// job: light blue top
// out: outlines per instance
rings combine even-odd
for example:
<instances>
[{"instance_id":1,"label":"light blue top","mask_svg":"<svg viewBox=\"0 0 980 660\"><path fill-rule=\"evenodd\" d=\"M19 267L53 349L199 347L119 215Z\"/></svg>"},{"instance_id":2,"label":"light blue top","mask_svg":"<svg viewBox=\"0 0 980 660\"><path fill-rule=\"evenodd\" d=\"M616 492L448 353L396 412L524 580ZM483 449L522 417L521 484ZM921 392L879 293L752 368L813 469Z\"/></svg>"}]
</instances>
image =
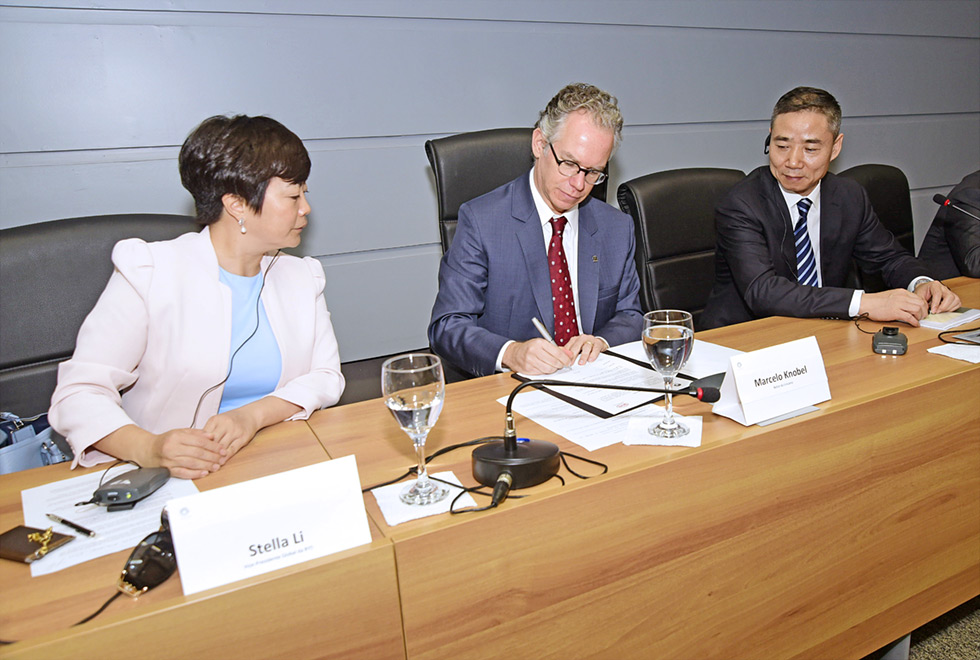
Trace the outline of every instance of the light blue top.
<instances>
[{"instance_id":1,"label":"light blue top","mask_svg":"<svg viewBox=\"0 0 980 660\"><path fill-rule=\"evenodd\" d=\"M258 301L262 283L262 273L249 277L232 274L220 268L219 280L231 289L232 297L231 351L230 358L231 373L225 384L219 408L219 414L238 408L266 396L275 390L280 379L282 368L281 354L263 305ZM256 326L256 310L258 306L258 331L249 339ZM235 354L239 346L243 347Z\"/></svg>"}]
</instances>

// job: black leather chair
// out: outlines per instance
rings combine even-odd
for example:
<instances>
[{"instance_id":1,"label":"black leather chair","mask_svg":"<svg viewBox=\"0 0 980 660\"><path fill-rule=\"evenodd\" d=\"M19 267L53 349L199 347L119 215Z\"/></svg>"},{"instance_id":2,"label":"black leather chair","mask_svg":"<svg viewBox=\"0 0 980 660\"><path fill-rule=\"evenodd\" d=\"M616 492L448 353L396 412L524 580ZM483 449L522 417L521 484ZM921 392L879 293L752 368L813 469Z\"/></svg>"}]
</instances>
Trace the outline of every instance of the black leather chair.
<instances>
[{"instance_id":1,"label":"black leather chair","mask_svg":"<svg viewBox=\"0 0 980 660\"><path fill-rule=\"evenodd\" d=\"M443 252L447 251L454 237L460 205L498 187L529 171L533 164L530 128L501 128L459 134L425 142L425 150L435 177L440 235ZM592 189L591 196L605 201L608 179Z\"/></svg>"},{"instance_id":2,"label":"black leather chair","mask_svg":"<svg viewBox=\"0 0 980 660\"><path fill-rule=\"evenodd\" d=\"M150 241L169 239L200 228L191 217L159 214L126 214L65 219L0 230L0 392L0 409L26 417L47 411L56 384L58 364L72 355L80 325L94 305L112 273L111 252L115 243L123 238L138 237Z\"/></svg>"},{"instance_id":3,"label":"black leather chair","mask_svg":"<svg viewBox=\"0 0 980 660\"><path fill-rule=\"evenodd\" d=\"M426 141L425 150L434 174L438 207L438 220L442 252L446 252L454 238L460 205L492 190L531 170L534 161L531 146L532 128L499 128L472 132ZM473 377L443 359L446 382L456 382ZM592 188L590 195L605 202L608 180Z\"/></svg>"},{"instance_id":4,"label":"black leather chair","mask_svg":"<svg viewBox=\"0 0 980 660\"><path fill-rule=\"evenodd\" d=\"M839 176L851 178L863 186L868 193L874 211L885 227L895 235L899 242L910 254L914 254L914 228L908 180L902 171L894 166L879 164L866 164L853 167L839 173ZM879 273L859 271L860 287L870 292L884 291L887 287Z\"/></svg>"},{"instance_id":5,"label":"black leather chair","mask_svg":"<svg viewBox=\"0 0 980 660\"><path fill-rule=\"evenodd\" d=\"M740 170L711 168L691 168L658 172L627 181L619 186L617 195L620 208L633 217L636 239L636 260L641 289L640 300L643 311L667 308L691 311L696 329L714 282L715 236L714 213L716 205L732 187L746 176Z\"/></svg>"}]
</instances>

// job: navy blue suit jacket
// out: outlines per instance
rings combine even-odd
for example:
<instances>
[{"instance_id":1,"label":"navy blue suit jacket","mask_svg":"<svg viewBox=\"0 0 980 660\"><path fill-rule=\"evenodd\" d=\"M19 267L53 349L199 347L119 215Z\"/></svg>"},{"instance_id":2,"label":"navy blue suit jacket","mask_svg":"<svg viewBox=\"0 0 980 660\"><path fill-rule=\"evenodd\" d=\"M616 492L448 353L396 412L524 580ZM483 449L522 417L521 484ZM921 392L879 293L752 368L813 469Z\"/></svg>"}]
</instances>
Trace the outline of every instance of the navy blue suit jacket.
<instances>
[{"instance_id":1,"label":"navy blue suit jacket","mask_svg":"<svg viewBox=\"0 0 980 660\"><path fill-rule=\"evenodd\" d=\"M828 173L821 182L820 241L821 287L798 285L795 245L788 209L778 183L766 165L751 173L734 187L716 209L716 265L715 282L702 317L702 326L707 329L769 316L846 318L854 289L846 286L853 257L865 271L879 271L889 288L905 288L915 277L928 275L926 266L905 250L876 217L864 187L852 180Z\"/></svg>"},{"instance_id":2,"label":"navy blue suit jacket","mask_svg":"<svg viewBox=\"0 0 980 660\"><path fill-rule=\"evenodd\" d=\"M528 173L462 206L453 243L439 265L439 289L427 331L432 350L461 369L475 375L493 374L499 352L508 340L524 341L540 336L530 320L536 316L554 333L554 320L547 253L540 221L531 194ZM578 252L578 297L576 306L584 333L602 337L612 345L640 339L642 320L638 296L639 284L634 261L635 242L631 217L592 197L579 205Z\"/></svg>"}]
</instances>

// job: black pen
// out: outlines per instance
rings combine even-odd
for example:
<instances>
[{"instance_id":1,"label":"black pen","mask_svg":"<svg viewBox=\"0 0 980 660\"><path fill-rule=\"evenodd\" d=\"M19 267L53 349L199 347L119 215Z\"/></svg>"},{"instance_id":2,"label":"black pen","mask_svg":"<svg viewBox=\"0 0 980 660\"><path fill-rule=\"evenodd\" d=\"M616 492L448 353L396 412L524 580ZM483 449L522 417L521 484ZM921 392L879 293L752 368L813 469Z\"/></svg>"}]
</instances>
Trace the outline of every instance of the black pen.
<instances>
[{"instance_id":1,"label":"black pen","mask_svg":"<svg viewBox=\"0 0 980 660\"><path fill-rule=\"evenodd\" d=\"M97 533L78 524L62 518L49 512L46 516L53 521L66 526L80 533L93 538Z\"/></svg>"}]
</instances>

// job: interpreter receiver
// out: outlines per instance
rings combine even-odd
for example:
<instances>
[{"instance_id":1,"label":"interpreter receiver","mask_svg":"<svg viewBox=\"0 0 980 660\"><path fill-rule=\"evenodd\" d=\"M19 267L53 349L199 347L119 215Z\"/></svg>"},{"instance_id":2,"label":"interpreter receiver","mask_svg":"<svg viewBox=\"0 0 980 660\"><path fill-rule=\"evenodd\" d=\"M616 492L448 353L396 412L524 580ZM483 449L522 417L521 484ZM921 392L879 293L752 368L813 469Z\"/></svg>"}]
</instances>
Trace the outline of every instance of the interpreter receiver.
<instances>
[{"instance_id":1,"label":"interpreter receiver","mask_svg":"<svg viewBox=\"0 0 980 660\"><path fill-rule=\"evenodd\" d=\"M169 479L170 475L168 468L139 468L127 471L113 478L95 490L90 501L77 503L76 506L87 504L96 504L106 506L109 512L132 509L137 503L159 489Z\"/></svg>"},{"instance_id":2,"label":"interpreter receiver","mask_svg":"<svg viewBox=\"0 0 980 660\"><path fill-rule=\"evenodd\" d=\"M874 334L872 342L874 352L879 354L890 355L904 355L907 351L908 343L907 338L904 334L900 333L897 327L890 326L886 326Z\"/></svg>"}]
</instances>

